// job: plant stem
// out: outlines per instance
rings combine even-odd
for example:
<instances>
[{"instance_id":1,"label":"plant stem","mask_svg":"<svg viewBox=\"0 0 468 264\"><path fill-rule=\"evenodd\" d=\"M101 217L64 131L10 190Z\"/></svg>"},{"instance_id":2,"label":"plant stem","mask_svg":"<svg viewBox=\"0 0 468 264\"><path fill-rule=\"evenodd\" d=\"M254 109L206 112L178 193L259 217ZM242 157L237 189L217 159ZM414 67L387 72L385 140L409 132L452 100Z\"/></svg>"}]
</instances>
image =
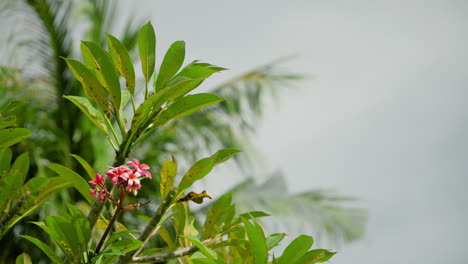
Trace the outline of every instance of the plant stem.
<instances>
[{"instance_id":1,"label":"plant stem","mask_svg":"<svg viewBox=\"0 0 468 264\"><path fill-rule=\"evenodd\" d=\"M114 214L105 231L95 251L96 256L100 251L102 246L105 241L106 238L118 216L122 210L121 205L119 205Z\"/></svg>"}]
</instances>

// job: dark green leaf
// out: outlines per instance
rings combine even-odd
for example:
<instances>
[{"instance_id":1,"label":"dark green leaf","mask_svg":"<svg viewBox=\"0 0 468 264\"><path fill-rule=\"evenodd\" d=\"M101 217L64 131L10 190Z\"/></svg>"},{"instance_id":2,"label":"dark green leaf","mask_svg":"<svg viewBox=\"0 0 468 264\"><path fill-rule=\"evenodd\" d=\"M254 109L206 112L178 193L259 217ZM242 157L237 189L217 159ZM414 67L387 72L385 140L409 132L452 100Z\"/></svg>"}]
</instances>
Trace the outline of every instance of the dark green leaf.
<instances>
[{"instance_id":1,"label":"dark green leaf","mask_svg":"<svg viewBox=\"0 0 468 264\"><path fill-rule=\"evenodd\" d=\"M12 116L14 115L3 118L0 115L0 130L4 128L11 127L15 127L16 125L16 116Z\"/></svg>"},{"instance_id":2,"label":"dark green leaf","mask_svg":"<svg viewBox=\"0 0 468 264\"><path fill-rule=\"evenodd\" d=\"M12 153L10 149L8 148L2 148L4 149L0 149L0 178L1 180L1 175L3 175L9 171L11 161L12 157Z\"/></svg>"},{"instance_id":3,"label":"dark green leaf","mask_svg":"<svg viewBox=\"0 0 468 264\"><path fill-rule=\"evenodd\" d=\"M8 129L0 130L0 148L3 148L11 146L15 144L32 135L32 133L30 130L23 128L10 128Z\"/></svg>"},{"instance_id":4,"label":"dark green leaf","mask_svg":"<svg viewBox=\"0 0 468 264\"><path fill-rule=\"evenodd\" d=\"M82 45L83 56L85 54L91 58L90 63L92 65L92 69L96 70L100 80L103 84L105 88L109 91L116 113L120 109L121 103L121 92L119 80L117 72L111 59L109 54L105 51L98 45L92 42L84 41L83 40Z\"/></svg>"},{"instance_id":5,"label":"dark green leaf","mask_svg":"<svg viewBox=\"0 0 468 264\"><path fill-rule=\"evenodd\" d=\"M19 235L22 237L28 240L34 244L42 250L49 258L54 264L60 264L64 262L55 254L55 253L53 249L48 246L48 245L37 239L33 237L25 235Z\"/></svg>"},{"instance_id":6,"label":"dark green leaf","mask_svg":"<svg viewBox=\"0 0 468 264\"><path fill-rule=\"evenodd\" d=\"M108 44L109 42L109 48L110 54L114 63L116 67L119 72L124 78L126 80L127 88L131 95L134 96L135 90L135 74L133 64L130 57L129 53L125 46L118 39L111 35L107 33Z\"/></svg>"},{"instance_id":7,"label":"dark green leaf","mask_svg":"<svg viewBox=\"0 0 468 264\"><path fill-rule=\"evenodd\" d=\"M61 165L57 164L47 164L46 167L56 172L57 174L66 179L76 188L89 203L93 203L91 195L89 193L90 186L89 185L81 176L69 169Z\"/></svg>"},{"instance_id":8,"label":"dark green leaf","mask_svg":"<svg viewBox=\"0 0 468 264\"><path fill-rule=\"evenodd\" d=\"M88 175L90 180L94 180L94 178L96 174L95 170L94 170L88 162L81 157L77 155L73 154L69 154L73 157L78 161L85 170L86 171Z\"/></svg>"},{"instance_id":9,"label":"dark green leaf","mask_svg":"<svg viewBox=\"0 0 468 264\"><path fill-rule=\"evenodd\" d=\"M105 88L92 72L84 65L80 62L75 60L65 58L65 60L75 77L82 85L85 93L87 97L96 103L102 111L106 114L110 112L110 107L109 103L107 99L107 94Z\"/></svg>"},{"instance_id":10,"label":"dark green leaf","mask_svg":"<svg viewBox=\"0 0 468 264\"><path fill-rule=\"evenodd\" d=\"M146 23L140 30L138 37L138 48L141 60L143 74L145 78L147 83L148 83L154 71L155 63L156 38L155 34L154 29L150 22Z\"/></svg>"},{"instance_id":11,"label":"dark green leaf","mask_svg":"<svg viewBox=\"0 0 468 264\"><path fill-rule=\"evenodd\" d=\"M29 103L28 101L14 100L12 100L10 101L2 107L0 109L0 115L7 116L12 112L17 109Z\"/></svg>"},{"instance_id":12,"label":"dark green leaf","mask_svg":"<svg viewBox=\"0 0 468 264\"><path fill-rule=\"evenodd\" d=\"M160 68L155 86L155 91L158 92L167 85L171 78L175 75L182 65L185 57L185 42L181 41L175 41L171 46L167 52L164 58Z\"/></svg>"},{"instance_id":13,"label":"dark green leaf","mask_svg":"<svg viewBox=\"0 0 468 264\"><path fill-rule=\"evenodd\" d=\"M76 96L65 96L63 97L67 99L74 103L90 120L94 124L106 135L108 135L107 127L105 121L103 114L95 108L92 105L88 99L84 97Z\"/></svg>"}]
</instances>

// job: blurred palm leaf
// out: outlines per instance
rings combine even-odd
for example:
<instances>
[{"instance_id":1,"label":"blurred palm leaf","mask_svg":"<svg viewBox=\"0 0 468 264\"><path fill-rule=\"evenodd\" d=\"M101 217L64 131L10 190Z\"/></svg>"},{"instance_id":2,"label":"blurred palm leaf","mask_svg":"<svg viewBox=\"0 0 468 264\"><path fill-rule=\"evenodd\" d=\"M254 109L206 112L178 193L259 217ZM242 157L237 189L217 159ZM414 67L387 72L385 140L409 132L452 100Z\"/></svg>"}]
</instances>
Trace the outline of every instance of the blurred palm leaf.
<instances>
[{"instance_id":1,"label":"blurred palm leaf","mask_svg":"<svg viewBox=\"0 0 468 264\"><path fill-rule=\"evenodd\" d=\"M367 212L362 209L349 207L349 202L355 202L355 198L338 195L331 191L319 190L312 190L294 194L288 192L286 183L284 177L281 173L275 173L268 178L263 184L256 184L252 178L247 179L236 186L232 189L234 200L239 211L244 212L255 210L265 211L273 216L265 219L267 226L270 231L279 230L284 230L296 234L300 234L305 232L310 233L320 242L332 246L338 246L362 238L364 234L367 216Z\"/></svg>"}]
</instances>

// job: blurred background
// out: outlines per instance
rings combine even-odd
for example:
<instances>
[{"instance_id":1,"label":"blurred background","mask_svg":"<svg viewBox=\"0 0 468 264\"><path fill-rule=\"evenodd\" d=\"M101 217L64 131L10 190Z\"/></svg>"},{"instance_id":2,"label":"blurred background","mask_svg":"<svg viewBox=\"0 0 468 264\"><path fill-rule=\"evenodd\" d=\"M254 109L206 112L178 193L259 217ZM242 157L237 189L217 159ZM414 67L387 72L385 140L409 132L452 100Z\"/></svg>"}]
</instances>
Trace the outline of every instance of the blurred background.
<instances>
[{"instance_id":1,"label":"blurred background","mask_svg":"<svg viewBox=\"0 0 468 264\"><path fill-rule=\"evenodd\" d=\"M335 249L338 253L330 263L464 263L463 253L468 243L467 179L468 119L468 2L459 0L353 1L222 1L121 1L115 5L112 27L101 26L96 35L105 32L125 35L130 20L137 29L149 19L154 25L157 37L157 66L170 44L177 40L185 40L187 44L186 62L198 59L229 68L201 85L232 99L241 118L233 120L231 115L220 115L220 122L234 127L233 135L249 138L241 141L221 139L218 143L241 145L248 158L215 170L199 188L205 188L216 197L237 186L239 208L257 206L281 219L270 221L271 230L287 232L293 238L302 232L313 235L320 246ZM2 28L7 30L1 43L11 43L0 48L0 64L18 69L28 78L44 80L44 69L21 57L28 57L12 41L19 33L13 29L16 21L11 12L41 1L24 1L24 6L17 4L4 9ZM94 12L95 19L79 20L86 14L92 19L92 8L108 1L98 1L90 5L58 14L74 24L74 30L67 34L67 39L89 39L94 35L91 29L105 13ZM167 152L187 152L189 147L167 148ZM76 40L70 46L77 58L80 43ZM156 154L142 148L140 155L151 158ZM255 93L241 92L251 86ZM199 150L196 143L192 150Z\"/></svg>"}]
</instances>

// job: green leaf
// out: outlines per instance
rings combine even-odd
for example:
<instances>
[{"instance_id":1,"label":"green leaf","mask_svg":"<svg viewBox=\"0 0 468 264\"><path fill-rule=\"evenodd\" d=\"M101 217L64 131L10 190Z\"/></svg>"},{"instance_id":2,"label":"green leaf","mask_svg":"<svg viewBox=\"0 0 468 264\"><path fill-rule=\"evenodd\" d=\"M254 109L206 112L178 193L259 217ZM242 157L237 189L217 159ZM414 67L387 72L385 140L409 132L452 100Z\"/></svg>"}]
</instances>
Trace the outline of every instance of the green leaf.
<instances>
[{"instance_id":1,"label":"green leaf","mask_svg":"<svg viewBox=\"0 0 468 264\"><path fill-rule=\"evenodd\" d=\"M53 249L48 246L48 245L37 239L33 237L25 235L19 235L22 237L28 240L34 244L42 250L52 262L56 264L60 264L64 262L55 254L55 253Z\"/></svg>"},{"instance_id":2,"label":"green leaf","mask_svg":"<svg viewBox=\"0 0 468 264\"><path fill-rule=\"evenodd\" d=\"M176 101L172 104L165 110L160 113L154 120L153 125L158 126L163 125L172 119L180 118L201 110L201 108L210 106L215 104L224 100L224 99L213 94L205 93L200 94L188 95Z\"/></svg>"},{"instance_id":3,"label":"green leaf","mask_svg":"<svg viewBox=\"0 0 468 264\"><path fill-rule=\"evenodd\" d=\"M107 97L106 89L105 88L92 72L92 71L80 62L75 60L69 59L64 58L76 79L82 84L85 93L88 98L96 103L102 111L106 114L110 112L110 106Z\"/></svg>"},{"instance_id":4,"label":"green leaf","mask_svg":"<svg viewBox=\"0 0 468 264\"><path fill-rule=\"evenodd\" d=\"M240 152L241 152L241 150L229 148L225 148L220 150L210 157L213 159L215 165L222 163L226 161L236 154Z\"/></svg>"},{"instance_id":5,"label":"green leaf","mask_svg":"<svg viewBox=\"0 0 468 264\"><path fill-rule=\"evenodd\" d=\"M20 193L23 194L27 192L31 193L24 202L20 208L19 212L12 217L7 223L7 227L3 230L0 236L1 237L11 228L19 221L23 218L29 215L35 211L46 201L55 193L66 188L71 187L70 183L64 179L60 177L35 177L30 180L20 189Z\"/></svg>"},{"instance_id":6,"label":"green leaf","mask_svg":"<svg viewBox=\"0 0 468 264\"><path fill-rule=\"evenodd\" d=\"M16 259L15 264L32 264L32 262L30 256L26 253L23 252L23 253L19 255Z\"/></svg>"},{"instance_id":7,"label":"green leaf","mask_svg":"<svg viewBox=\"0 0 468 264\"><path fill-rule=\"evenodd\" d=\"M128 90L133 98L135 91L135 73L133 65L128 51L124 44L119 40L113 36L107 33L107 37L109 45L109 49L111 57L119 73L123 76L126 81L126 85Z\"/></svg>"},{"instance_id":8,"label":"green leaf","mask_svg":"<svg viewBox=\"0 0 468 264\"><path fill-rule=\"evenodd\" d=\"M208 212L203 228L202 235L202 239L206 239L218 233L220 228L221 224L225 222L227 214L227 212L231 206L232 200L232 193L226 193L217 200L213 204Z\"/></svg>"},{"instance_id":9,"label":"green leaf","mask_svg":"<svg viewBox=\"0 0 468 264\"><path fill-rule=\"evenodd\" d=\"M86 41L82 41L82 48L83 56L88 56L91 60L92 69L96 70L100 80L104 86L109 92L111 96L112 101L117 113L120 108L121 104L121 92L119 80L117 72L111 59L109 54L105 51L98 45L92 42Z\"/></svg>"},{"instance_id":10,"label":"green leaf","mask_svg":"<svg viewBox=\"0 0 468 264\"><path fill-rule=\"evenodd\" d=\"M306 264L321 263L329 260L332 256L336 254L336 252L332 252L322 249L315 249L317 250L313 250L309 251L295 263L300 264Z\"/></svg>"},{"instance_id":11,"label":"green leaf","mask_svg":"<svg viewBox=\"0 0 468 264\"><path fill-rule=\"evenodd\" d=\"M92 105L88 99L84 97L76 96L65 96L63 97L74 103L92 122L94 124L106 135L108 135L107 127L105 121L103 114L95 108Z\"/></svg>"},{"instance_id":12,"label":"green leaf","mask_svg":"<svg viewBox=\"0 0 468 264\"><path fill-rule=\"evenodd\" d=\"M123 239L111 244L113 245L109 248L112 250L121 252L125 254L126 253L136 250L141 246L143 242L135 239ZM108 255L103 258L103 264L113 263L117 260L118 256L116 255Z\"/></svg>"},{"instance_id":13,"label":"green leaf","mask_svg":"<svg viewBox=\"0 0 468 264\"><path fill-rule=\"evenodd\" d=\"M158 92L166 86L171 79L177 72L181 67L183 63L185 56L185 41L176 41L171 45L164 58L160 68L155 86L155 91Z\"/></svg>"},{"instance_id":14,"label":"green leaf","mask_svg":"<svg viewBox=\"0 0 468 264\"><path fill-rule=\"evenodd\" d=\"M266 243L268 250L270 250L278 245L283 239L286 235L285 233L276 233L272 234L266 238Z\"/></svg>"},{"instance_id":15,"label":"green leaf","mask_svg":"<svg viewBox=\"0 0 468 264\"><path fill-rule=\"evenodd\" d=\"M155 63L156 38L155 34L154 29L150 22L146 23L140 30L138 36L138 46L139 54L141 59L142 67L143 74L145 78L147 83L148 83L154 71Z\"/></svg>"},{"instance_id":16,"label":"green leaf","mask_svg":"<svg viewBox=\"0 0 468 264\"><path fill-rule=\"evenodd\" d=\"M254 224L250 223L247 219L242 219L246 230L247 236L250 242L250 247L251 253L253 257L253 264L263 264L267 263L268 257L268 251L265 238L264 233L260 226L254 222Z\"/></svg>"},{"instance_id":17,"label":"green leaf","mask_svg":"<svg viewBox=\"0 0 468 264\"><path fill-rule=\"evenodd\" d=\"M178 167L177 163L173 161L167 159L161 168L160 173L161 181L160 185L161 197L165 197L169 191L173 188L174 182L175 177L177 173Z\"/></svg>"},{"instance_id":18,"label":"green leaf","mask_svg":"<svg viewBox=\"0 0 468 264\"><path fill-rule=\"evenodd\" d=\"M48 216L46 219L46 224L49 229L45 229L54 240L59 246L64 253L70 258L75 257L81 254L81 245L79 236L76 231L74 224L66 217L62 216Z\"/></svg>"},{"instance_id":19,"label":"green leaf","mask_svg":"<svg viewBox=\"0 0 468 264\"><path fill-rule=\"evenodd\" d=\"M2 107L0 109L0 115L7 116L12 112L17 109L29 103L28 101L16 100L11 100Z\"/></svg>"},{"instance_id":20,"label":"green leaf","mask_svg":"<svg viewBox=\"0 0 468 264\"><path fill-rule=\"evenodd\" d=\"M297 262L310 248L313 244L313 239L311 236L301 235L291 242L284 251L280 258L278 258L278 263L281 264L292 264L297 263Z\"/></svg>"},{"instance_id":21,"label":"green leaf","mask_svg":"<svg viewBox=\"0 0 468 264\"><path fill-rule=\"evenodd\" d=\"M199 248L202 253L207 257L211 259L216 259L217 257L216 252L204 245L197 237L193 236L179 236L186 239L190 241L198 248Z\"/></svg>"},{"instance_id":22,"label":"green leaf","mask_svg":"<svg viewBox=\"0 0 468 264\"><path fill-rule=\"evenodd\" d=\"M234 223L240 223L242 218L247 220L261 217L265 217L270 216L270 215L264 212L260 211L251 211L249 212L238 215L240 216L236 219L239 219Z\"/></svg>"},{"instance_id":23,"label":"green leaf","mask_svg":"<svg viewBox=\"0 0 468 264\"><path fill-rule=\"evenodd\" d=\"M138 230L125 230L113 234L108 238L104 245L104 247L106 247L110 245L115 241L120 238L128 234L139 232L141 232Z\"/></svg>"},{"instance_id":24,"label":"green leaf","mask_svg":"<svg viewBox=\"0 0 468 264\"><path fill-rule=\"evenodd\" d=\"M3 148L11 146L15 144L32 135L32 133L30 130L23 128L8 128L10 129L6 129L0 130L0 148Z\"/></svg>"},{"instance_id":25,"label":"green leaf","mask_svg":"<svg viewBox=\"0 0 468 264\"><path fill-rule=\"evenodd\" d=\"M208 174L212 169L214 167L214 163L212 159L210 158L204 158L204 159L197 161L187 172L182 179L179 185L179 190L182 191L188 188L196 181L202 178Z\"/></svg>"},{"instance_id":26,"label":"green leaf","mask_svg":"<svg viewBox=\"0 0 468 264\"><path fill-rule=\"evenodd\" d=\"M94 180L96 173L95 171L88 162L78 155L73 154L69 154L73 157L78 161L85 170L87 173L89 177L87 177L91 180Z\"/></svg>"},{"instance_id":27,"label":"green leaf","mask_svg":"<svg viewBox=\"0 0 468 264\"><path fill-rule=\"evenodd\" d=\"M5 176L1 177L0 185L2 189L0 192L0 213L6 208L8 209L8 205L12 202L16 201L21 195L21 186L23 186L27 173L29 169L29 157L27 153L23 153L17 158L11 167L9 172Z\"/></svg>"},{"instance_id":28,"label":"green leaf","mask_svg":"<svg viewBox=\"0 0 468 264\"><path fill-rule=\"evenodd\" d=\"M89 185L81 176L69 169L61 165L57 164L49 164L45 166L52 170L62 177L66 179L71 183L73 184L73 188L74 186L88 202L92 204L93 203L91 195L89 193L90 186Z\"/></svg>"},{"instance_id":29,"label":"green leaf","mask_svg":"<svg viewBox=\"0 0 468 264\"><path fill-rule=\"evenodd\" d=\"M1 176L8 172L9 170L12 157L12 153L10 149L8 148L3 148L1 149L0 150L0 178L1 180Z\"/></svg>"},{"instance_id":30,"label":"green leaf","mask_svg":"<svg viewBox=\"0 0 468 264\"><path fill-rule=\"evenodd\" d=\"M12 116L14 115L3 118L0 115L0 130L4 128L11 127L15 127L16 125L16 116Z\"/></svg>"}]
</instances>

